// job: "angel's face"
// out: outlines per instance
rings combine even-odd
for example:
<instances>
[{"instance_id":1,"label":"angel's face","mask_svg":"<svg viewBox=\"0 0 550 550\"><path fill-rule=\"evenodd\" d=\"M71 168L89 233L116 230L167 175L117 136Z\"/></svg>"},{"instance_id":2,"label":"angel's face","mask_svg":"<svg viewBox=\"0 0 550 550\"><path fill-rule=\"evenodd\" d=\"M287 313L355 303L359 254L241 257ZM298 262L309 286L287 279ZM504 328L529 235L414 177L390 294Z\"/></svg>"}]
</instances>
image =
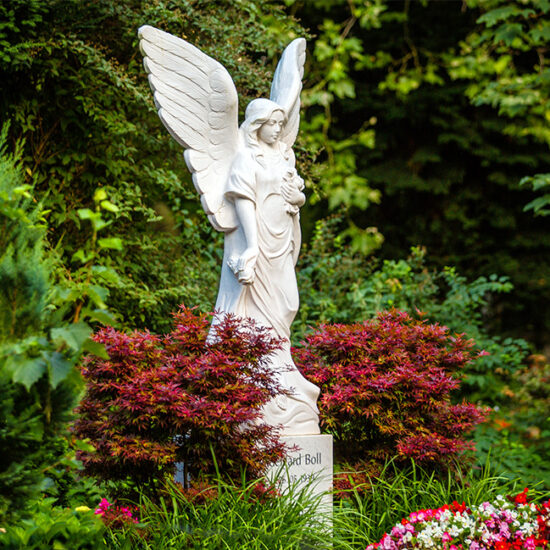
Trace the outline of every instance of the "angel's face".
<instances>
[{"instance_id":1,"label":"angel's face","mask_svg":"<svg viewBox=\"0 0 550 550\"><path fill-rule=\"evenodd\" d=\"M284 116L282 111L274 111L269 119L261 125L258 131L258 139L269 145L272 145L278 141L282 131L284 123Z\"/></svg>"}]
</instances>

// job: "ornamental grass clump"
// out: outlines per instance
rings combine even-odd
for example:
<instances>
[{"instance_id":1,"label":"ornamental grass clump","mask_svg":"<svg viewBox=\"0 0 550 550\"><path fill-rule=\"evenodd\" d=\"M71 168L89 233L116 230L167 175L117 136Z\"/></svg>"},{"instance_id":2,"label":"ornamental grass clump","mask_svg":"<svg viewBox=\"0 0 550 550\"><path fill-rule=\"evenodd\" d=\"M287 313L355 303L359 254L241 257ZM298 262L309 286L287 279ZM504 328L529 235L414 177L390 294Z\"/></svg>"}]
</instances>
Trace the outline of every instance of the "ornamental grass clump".
<instances>
[{"instance_id":1,"label":"ornamental grass clump","mask_svg":"<svg viewBox=\"0 0 550 550\"><path fill-rule=\"evenodd\" d=\"M243 468L252 475L261 474L270 464L282 459L285 449L278 437L277 430L261 421L261 407L281 392L267 357L281 343L251 321L226 316L216 324L216 337L207 342L211 318L182 307L175 315L175 328L170 334L159 336L146 332L123 333L111 328L104 328L95 335L95 340L105 345L108 358L88 356L81 370L86 381L86 393L77 410L78 418L73 429L79 437L88 438L94 449L78 454L87 474L104 480L125 481L136 485L142 490L159 487L165 477L173 475L176 462L184 465L184 483L214 474L217 468L230 478L239 479Z\"/></svg>"},{"instance_id":2,"label":"ornamental grass clump","mask_svg":"<svg viewBox=\"0 0 550 550\"><path fill-rule=\"evenodd\" d=\"M107 536L108 547L113 549L152 550L170 549L203 550L330 550L337 548L331 544L330 525L325 516L319 512L320 495L312 495L313 483L293 484L283 493L277 496L266 495L261 480L230 482L218 477L212 487L202 489L208 492L215 491L215 498L208 497L190 499L176 484L168 482L164 492L157 500L141 495L139 514L140 523L137 528L121 530L111 529Z\"/></svg>"},{"instance_id":3,"label":"ornamental grass clump","mask_svg":"<svg viewBox=\"0 0 550 550\"><path fill-rule=\"evenodd\" d=\"M430 509L414 512L393 527L390 533L386 533L379 542L367 546L367 550L431 549L452 550L515 550L526 549L531 550L549 548L550 528L550 500L540 505L527 502L527 488L524 491L514 497L497 496L494 501L470 507L456 502L437 509Z\"/></svg>"},{"instance_id":4,"label":"ornamental grass clump","mask_svg":"<svg viewBox=\"0 0 550 550\"><path fill-rule=\"evenodd\" d=\"M473 427L484 419L485 412L470 403L452 404L450 396L459 386L461 371L476 355L472 350L474 344L463 335L451 334L446 327L415 319L406 313L394 310L380 313L375 320L348 325L321 325L306 339L302 348L295 350L296 363L306 377L321 387L320 410L321 425L335 436L335 453L340 461L353 466L356 471L363 469L375 475L386 461L391 460L405 464L413 459L418 465L448 467L474 445L464 437ZM337 488L344 489L348 478L342 477L336 484Z\"/></svg>"}]
</instances>

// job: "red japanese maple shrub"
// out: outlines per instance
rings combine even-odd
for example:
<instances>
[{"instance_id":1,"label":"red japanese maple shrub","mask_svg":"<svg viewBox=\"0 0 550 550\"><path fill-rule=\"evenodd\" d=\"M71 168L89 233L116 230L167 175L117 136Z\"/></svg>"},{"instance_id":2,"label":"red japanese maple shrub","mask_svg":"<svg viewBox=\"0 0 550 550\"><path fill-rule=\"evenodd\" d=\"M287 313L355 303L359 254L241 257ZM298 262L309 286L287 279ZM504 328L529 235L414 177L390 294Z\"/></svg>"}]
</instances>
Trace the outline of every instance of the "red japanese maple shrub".
<instances>
[{"instance_id":1,"label":"red japanese maple shrub","mask_svg":"<svg viewBox=\"0 0 550 550\"><path fill-rule=\"evenodd\" d=\"M352 464L370 464L374 470L388 460L407 461L411 458L420 464L448 465L474 445L464 437L473 427L484 419L485 413L471 403L451 404L450 392L458 388L461 369L474 358L473 343L462 335L452 335L446 327L414 319L406 313L393 310L379 314L375 320L349 325L322 325L305 340L303 348L294 350L296 364L306 377L321 387L320 410L322 425L335 436L335 451L340 460Z\"/></svg>"},{"instance_id":2,"label":"red japanese maple shrub","mask_svg":"<svg viewBox=\"0 0 550 550\"><path fill-rule=\"evenodd\" d=\"M170 334L159 336L146 332L123 333L111 328L102 329L95 336L95 340L105 345L109 358L86 357L82 370L86 383L86 394L77 410L78 418L73 428L79 437L88 438L94 448L92 452L82 451L79 456L87 474L110 480L130 480L143 489L173 473L175 464L181 461L186 467L186 478L196 479L214 473L216 464L224 474L238 476L244 465L253 474L261 473L269 464L281 459L285 450L275 429L261 422L261 407L281 391L266 358L269 353L280 346L280 342L250 321L227 316L217 325L217 337L206 343L211 319L183 307L175 316L175 328Z\"/></svg>"}]
</instances>

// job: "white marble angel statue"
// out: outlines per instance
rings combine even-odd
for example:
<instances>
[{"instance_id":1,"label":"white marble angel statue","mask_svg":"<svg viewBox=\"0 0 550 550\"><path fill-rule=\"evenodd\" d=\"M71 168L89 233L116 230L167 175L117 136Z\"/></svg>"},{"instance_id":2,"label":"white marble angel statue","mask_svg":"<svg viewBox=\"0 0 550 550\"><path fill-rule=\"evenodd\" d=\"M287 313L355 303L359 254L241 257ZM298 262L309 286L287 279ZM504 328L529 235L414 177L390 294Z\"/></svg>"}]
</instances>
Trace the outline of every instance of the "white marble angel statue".
<instances>
[{"instance_id":1,"label":"white marble angel statue","mask_svg":"<svg viewBox=\"0 0 550 550\"><path fill-rule=\"evenodd\" d=\"M184 157L205 211L214 227L225 233L224 254L216 311L251 318L285 340L283 349L273 354L270 360L282 384L292 395L277 397L264 408L263 415L267 423L282 426L282 436L319 434L317 400L319 389L302 376L292 361L290 350L290 326L297 312L299 300L295 271L301 240L299 209L304 203L303 180L297 175L292 147L298 131L301 83L305 58L305 39L295 39L285 50L276 70L269 99L254 99L247 107L243 124L238 127L238 98L235 86L227 70L219 63L184 40L152 27L144 26L139 29L140 46L160 119L176 141L185 148Z\"/></svg>"}]
</instances>

